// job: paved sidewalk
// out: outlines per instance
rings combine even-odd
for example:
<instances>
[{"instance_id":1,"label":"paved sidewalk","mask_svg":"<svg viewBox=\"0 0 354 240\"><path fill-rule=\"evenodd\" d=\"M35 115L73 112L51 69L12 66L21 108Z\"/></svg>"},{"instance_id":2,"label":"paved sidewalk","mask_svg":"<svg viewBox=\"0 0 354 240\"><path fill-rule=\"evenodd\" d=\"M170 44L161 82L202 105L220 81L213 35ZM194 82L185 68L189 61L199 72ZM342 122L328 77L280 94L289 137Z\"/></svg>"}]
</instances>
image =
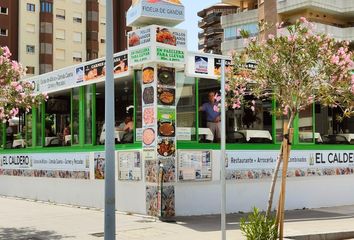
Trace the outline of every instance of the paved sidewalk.
<instances>
[{"instance_id":1,"label":"paved sidewalk","mask_svg":"<svg viewBox=\"0 0 354 240\"><path fill-rule=\"evenodd\" d=\"M0 240L48 240L67 239L98 240L103 239L103 212L99 210L81 208L12 198L0 197ZM128 215L117 213L117 239L124 240L146 239L153 240L215 240L220 239L220 219L219 215L196 217L183 217L177 218L177 223L168 223L156 221L152 218L142 216ZM290 236L321 233L354 231L354 205L331 208L325 208L309 210L299 210L286 212L286 235ZM246 214L234 214L228 215L227 222L227 239L234 240L244 239L239 230L239 218ZM331 238L334 239L344 239L342 238Z\"/></svg>"}]
</instances>

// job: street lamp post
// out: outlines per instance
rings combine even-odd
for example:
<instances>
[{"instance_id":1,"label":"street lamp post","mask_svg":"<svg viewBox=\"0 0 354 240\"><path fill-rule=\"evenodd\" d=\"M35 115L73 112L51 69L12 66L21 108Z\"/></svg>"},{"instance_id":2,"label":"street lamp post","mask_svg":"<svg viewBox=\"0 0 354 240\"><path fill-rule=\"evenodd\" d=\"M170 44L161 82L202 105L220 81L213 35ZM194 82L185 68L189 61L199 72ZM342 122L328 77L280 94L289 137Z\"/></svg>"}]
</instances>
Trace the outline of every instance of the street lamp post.
<instances>
[{"instance_id":1,"label":"street lamp post","mask_svg":"<svg viewBox=\"0 0 354 240\"><path fill-rule=\"evenodd\" d=\"M220 106L221 112L221 149L220 166L221 172L220 176L221 180L221 226L222 240L226 240L226 191L225 170L225 149L226 141L225 143L226 135L226 130L225 123L226 125L225 110L225 59L222 59L221 62L221 108Z\"/></svg>"},{"instance_id":2,"label":"street lamp post","mask_svg":"<svg viewBox=\"0 0 354 240\"><path fill-rule=\"evenodd\" d=\"M104 240L114 240L115 238L115 189L115 154L114 119L115 115L114 98L114 87L113 64L113 0L107 0L106 3L106 69L105 92L105 193L104 224Z\"/></svg>"}]
</instances>

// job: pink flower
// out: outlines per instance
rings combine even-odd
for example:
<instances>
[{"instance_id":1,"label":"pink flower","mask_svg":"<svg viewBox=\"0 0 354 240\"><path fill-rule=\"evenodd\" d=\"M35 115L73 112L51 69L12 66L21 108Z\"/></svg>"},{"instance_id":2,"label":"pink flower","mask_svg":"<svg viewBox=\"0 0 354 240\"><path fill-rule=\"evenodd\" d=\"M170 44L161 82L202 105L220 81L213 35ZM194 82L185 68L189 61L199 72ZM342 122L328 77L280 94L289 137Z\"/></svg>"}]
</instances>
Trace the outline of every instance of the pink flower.
<instances>
[{"instance_id":1,"label":"pink flower","mask_svg":"<svg viewBox=\"0 0 354 240\"><path fill-rule=\"evenodd\" d=\"M339 62L339 57L335 55L334 54L331 58L331 63L336 64L340 63Z\"/></svg>"},{"instance_id":2,"label":"pink flower","mask_svg":"<svg viewBox=\"0 0 354 240\"><path fill-rule=\"evenodd\" d=\"M300 17L300 22L304 23L308 23L307 19L304 17Z\"/></svg>"},{"instance_id":3,"label":"pink flower","mask_svg":"<svg viewBox=\"0 0 354 240\"><path fill-rule=\"evenodd\" d=\"M277 29L282 28L282 27L284 23L285 22L280 22L282 23L276 23L276 27Z\"/></svg>"},{"instance_id":4,"label":"pink flower","mask_svg":"<svg viewBox=\"0 0 354 240\"><path fill-rule=\"evenodd\" d=\"M242 107L241 106L241 105L237 103L233 103L232 108L234 109Z\"/></svg>"},{"instance_id":5,"label":"pink flower","mask_svg":"<svg viewBox=\"0 0 354 240\"><path fill-rule=\"evenodd\" d=\"M23 88L20 84L16 86L16 90L17 92L21 92L23 89Z\"/></svg>"},{"instance_id":6,"label":"pink flower","mask_svg":"<svg viewBox=\"0 0 354 240\"><path fill-rule=\"evenodd\" d=\"M255 111L255 107L253 106L251 106L251 110L254 112Z\"/></svg>"},{"instance_id":7,"label":"pink flower","mask_svg":"<svg viewBox=\"0 0 354 240\"><path fill-rule=\"evenodd\" d=\"M11 53L8 47L6 46L4 47L2 47L3 52L3 56L6 58L7 58L11 57Z\"/></svg>"},{"instance_id":8,"label":"pink flower","mask_svg":"<svg viewBox=\"0 0 354 240\"><path fill-rule=\"evenodd\" d=\"M13 82L10 83L11 86L15 88L18 86L18 82L13 81Z\"/></svg>"},{"instance_id":9,"label":"pink flower","mask_svg":"<svg viewBox=\"0 0 354 240\"><path fill-rule=\"evenodd\" d=\"M256 102L254 101L256 100L252 100L251 102L253 106L254 106Z\"/></svg>"},{"instance_id":10,"label":"pink flower","mask_svg":"<svg viewBox=\"0 0 354 240\"><path fill-rule=\"evenodd\" d=\"M230 91L230 87L229 84L225 84L225 91L228 92Z\"/></svg>"},{"instance_id":11,"label":"pink flower","mask_svg":"<svg viewBox=\"0 0 354 240\"><path fill-rule=\"evenodd\" d=\"M268 37L268 38L272 40L272 38L273 40L275 36L273 34L269 34Z\"/></svg>"},{"instance_id":12,"label":"pink flower","mask_svg":"<svg viewBox=\"0 0 354 240\"><path fill-rule=\"evenodd\" d=\"M277 55L273 55L271 61L272 59L272 61L274 64L278 62L278 56Z\"/></svg>"}]
</instances>

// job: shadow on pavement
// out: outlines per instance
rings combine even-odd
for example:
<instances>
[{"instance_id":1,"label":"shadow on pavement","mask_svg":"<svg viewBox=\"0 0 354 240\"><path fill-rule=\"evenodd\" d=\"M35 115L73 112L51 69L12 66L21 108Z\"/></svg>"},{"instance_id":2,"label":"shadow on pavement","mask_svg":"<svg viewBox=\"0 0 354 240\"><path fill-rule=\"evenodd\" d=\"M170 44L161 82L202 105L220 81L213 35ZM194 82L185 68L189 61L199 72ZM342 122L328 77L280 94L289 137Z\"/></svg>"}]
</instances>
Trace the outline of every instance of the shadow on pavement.
<instances>
[{"instance_id":1,"label":"shadow on pavement","mask_svg":"<svg viewBox=\"0 0 354 240\"><path fill-rule=\"evenodd\" d=\"M286 222L294 222L317 221L335 219L339 219L354 218L354 209L350 209L348 212L348 207L345 208L346 212L345 210L340 208L327 208L312 210L308 209L300 210L296 210L286 211L285 214ZM170 224L178 224L197 231L203 232L216 231L220 230L220 215L206 215L202 216L177 217L174 219L178 222ZM228 214L226 218L227 230L238 230L239 226L240 218L247 217L248 213L236 213L234 214Z\"/></svg>"},{"instance_id":2,"label":"shadow on pavement","mask_svg":"<svg viewBox=\"0 0 354 240\"><path fill-rule=\"evenodd\" d=\"M72 236L64 236L56 234L54 231L42 231L31 228L0 228L0 239L15 240L57 240L62 239L69 238Z\"/></svg>"}]
</instances>

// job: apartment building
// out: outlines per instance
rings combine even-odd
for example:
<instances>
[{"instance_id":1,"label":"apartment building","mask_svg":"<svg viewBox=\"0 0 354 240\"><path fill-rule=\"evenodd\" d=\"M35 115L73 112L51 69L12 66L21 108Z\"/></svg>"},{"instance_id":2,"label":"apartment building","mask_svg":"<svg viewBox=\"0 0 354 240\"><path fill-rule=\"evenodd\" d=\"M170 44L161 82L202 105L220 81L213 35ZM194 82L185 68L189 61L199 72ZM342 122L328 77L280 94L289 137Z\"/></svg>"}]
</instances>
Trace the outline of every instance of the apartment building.
<instances>
[{"instance_id":1,"label":"apartment building","mask_svg":"<svg viewBox=\"0 0 354 240\"><path fill-rule=\"evenodd\" d=\"M0 45L7 45L13 53L13 58L22 63L27 69L27 74L30 76L44 73L80 62L94 59L105 55L106 32L105 0L5 0L0 0ZM114 1L114 39L115 37L114 46L116 52L126 49L126 33L128 30L125 24L125 13L131 4L131 0L124 0L122 1Z\"/></svg>"},{"instance_id":2,"label":"apartment building","mask_svg":"<svg viewBox=\"0 0 354 240\"><path fill-rule=\"evenodd\" d=\"M198 12L198 16L202 18L198 23L198 27L202 29L198 34L199 41L198 48L200 51L217 54L221 54L221 43L223 39L223 30L220 22L221 16L236 13L238 7L228 4L223 3L219 3L202 10Z\"/></svg>"},{"instance_id":3,"label":"apartment building","mask_svg":"<svg viewBox=\"0 0 354 240\"><path fill-rule=\"evenodd\" d=\"M259 35L258 24L259 21L265 21L269 23L284 22L284 27L293 24L299 18L303 16L309 19L315 25L316 31L326 33L339 40L345 40L354 41L354 1L342 0L243 0L222 0L223 3L227 3L239 7L239 12L221 17L221 25L224 30L224 38L221 47L223 53L226 53L233 49L238 50L244 48L244 42L239 33L239 29L246 29L253 35ZM276 33L275 26L266 33Z\"/></svg>"}]
</instances>

